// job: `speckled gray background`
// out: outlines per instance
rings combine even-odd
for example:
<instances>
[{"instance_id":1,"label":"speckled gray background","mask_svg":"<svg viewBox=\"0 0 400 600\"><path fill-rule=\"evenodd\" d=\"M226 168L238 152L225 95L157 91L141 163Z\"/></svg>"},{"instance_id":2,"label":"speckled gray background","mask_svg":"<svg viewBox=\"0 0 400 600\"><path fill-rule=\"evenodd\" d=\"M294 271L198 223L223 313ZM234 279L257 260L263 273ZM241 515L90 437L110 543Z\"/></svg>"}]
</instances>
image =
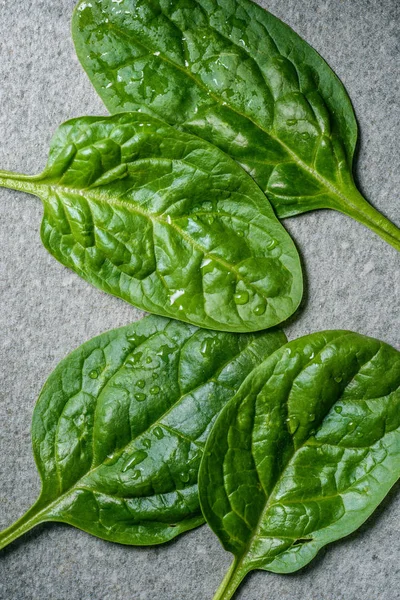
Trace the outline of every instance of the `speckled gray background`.
<instances>
[{"instance_id":1,"label":"speckled gray background","mask_svg":"<svg viewBox=\"0 0 400 600\"><path fill-rule=\"evenodd\" d=\"M39 231L42 209L38 199L0 189L0 528L5 527L24 512L39 493L39 481L31 454L30 425L33 406L44 381L62 357L90 337L138 318L141 313L123 302L99 292L60 265L41 246ZM205 526L164 547L149 549L128 548L107 543L66 526L54 524L40 526L0 554L0 600L210 600L231 560ZM326 58L348 88L362 131L357 173L362 190L379 208L400 225L399 110L399 44L400 4L398 0L273 0L261 3L292 26ZM30 173L39 172L44 165L50 136L61 121L84 114L105 114L105 110L75 58L69 29L74 0L0 0L0 168ZM303 308L287 330L290 339L312 331L331 328L347 328L378 337L400 348L400 255L365 228L338 213L322 211L285 222L303 254L309 286ZM400 598L400 498L398 485L371 519L357 533L321 552L311 565L298 574L288 576L260 573L250 576L236 597L240 600L395 600Z\"/></svg>"}]
</instances>

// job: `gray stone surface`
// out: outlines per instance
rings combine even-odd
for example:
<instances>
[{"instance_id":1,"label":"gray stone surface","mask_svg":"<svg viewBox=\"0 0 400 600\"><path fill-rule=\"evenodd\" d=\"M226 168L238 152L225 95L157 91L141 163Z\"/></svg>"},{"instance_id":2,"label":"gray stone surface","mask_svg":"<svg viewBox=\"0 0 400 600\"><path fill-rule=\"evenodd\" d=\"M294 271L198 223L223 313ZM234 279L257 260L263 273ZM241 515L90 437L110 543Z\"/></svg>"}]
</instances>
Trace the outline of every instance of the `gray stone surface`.
<instances>
[{"instance_id":1,"label":"gray stone surface","mask_svg":"<svg viewBox=\"0 0 400 600\"><path fill-rule=\"evenodd\" d=\"M58 264L41 246L39 231L42 210L40 202L26 195L0 190L0 350L1 372L0 401L0 528L5 527L24 512L36 498L40 486L32 457L29 428L33 406L44 381L62 357L90 337L138 318L141 313L123 302L101 293ZM38 527L0 555L0 600L192 600L210 600L231 559L205 526L162 548L138 549L109 544L66 526L52 524ZM287 22L328 60L350 92L361 128L361 145L356 175L365 194L394 221L400 225L399 113L399 45L400 5L398 0L272 0L261 3ZM70 36L70 17L75 0L21 0L17 3L0 0L0 166L5 169L36 173L44 166L50 136L60 122L81 114L105 114L105 110L77 62ZM399 254L362 226L337 213L322 211L285 222L302 252L309 285L302 310L286 330L290 338L327 328L347 328L383 339L400 349L400 285ZM250 576L236 598L246 600L399 600L400 496L396 487L371 519L354 535L325 549L303 572L285 577L261 572Z\"/></svg>"}]
</instances>

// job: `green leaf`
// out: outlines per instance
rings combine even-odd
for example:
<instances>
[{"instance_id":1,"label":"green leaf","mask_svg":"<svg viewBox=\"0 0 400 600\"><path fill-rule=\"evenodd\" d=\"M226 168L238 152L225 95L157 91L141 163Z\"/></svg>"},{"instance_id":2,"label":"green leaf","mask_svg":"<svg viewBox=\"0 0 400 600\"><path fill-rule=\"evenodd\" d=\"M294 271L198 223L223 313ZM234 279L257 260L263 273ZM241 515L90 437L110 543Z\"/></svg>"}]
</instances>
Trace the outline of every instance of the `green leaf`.
<instances>
[{"instance_id":1,"label":"green leaf","mask_svg":"<svg viewBox=\"0 0 400 600\"><path fill-rule=\"evenodd\" d=\"M62 263L99 288L150 312L192 323L199 326L224 331L252 331L265 329L286 320L298 307L302 294L302 276L299 258L293 242L278 220L256 184L234 161L218 149L197 137L180 132L153 117L135 112L111 117L89 117L72 120L61 126L52 141L48 164L43 174L33 177L0 172L0 185L34 194L43 199L44 215L41 231L42 240L47 250Z\"/></svg>"},{"instance_id":2,"label":"green leaf","mask_svg":"<svg viewBox=\"0 0 400 600\"><path fill-rule=\"evenodd\" d=\"M42 492L37 502L20 520L0 534L0 549L37 524L46 521L65 522L104 539L125 544L145 545L163 543L186 531L203 523L198 498L197 479L200 460L210 427L222 407L231 399L246 376L268 355L285 343L286 337L282 331L241 335L203 330L172 320L151 316L131 325L107 332L87 342L62 361L47 380L34 411L32 429L34 455L42 481Z\"/></svg>"},{"instance_id":3,"label":"green leaf","mask_svg":"<svg viewBox=\"0 0 400 600\"><path fill-rule=\"evenodd\" d=\"M324 545L351 533L365 521L400 476L400 353L385 343L350 332L328 331L305 336L279 349L250 374L237 394L221 412L208 439L199 473L199 494L204 516L227 550L235 555L234 563L214 599L225 600L231 598L242 580L251 570L261 569L278 573L290 573L306 565Z\"/></svg>"},{"instance_id":4,"label":"green leaf","mask_svg":"<svg viewBox=\"0 0 400 600\"><path fill-rule=\"evenodd\" d=\"M278 19L249 0L117 0L82 0L78 5L73 18L73 35L78 56L96 89L111 113L141 109L212 142L236 159L252 176L267 195L280 218L319 208L332 208L349 215L369 227L395 248L400 251L400 230L370 205L357 190L352 177L352 165L357 136L357 125L351 104L343 85L322 58L292 30Z\"/></svg>"}]
</instances>

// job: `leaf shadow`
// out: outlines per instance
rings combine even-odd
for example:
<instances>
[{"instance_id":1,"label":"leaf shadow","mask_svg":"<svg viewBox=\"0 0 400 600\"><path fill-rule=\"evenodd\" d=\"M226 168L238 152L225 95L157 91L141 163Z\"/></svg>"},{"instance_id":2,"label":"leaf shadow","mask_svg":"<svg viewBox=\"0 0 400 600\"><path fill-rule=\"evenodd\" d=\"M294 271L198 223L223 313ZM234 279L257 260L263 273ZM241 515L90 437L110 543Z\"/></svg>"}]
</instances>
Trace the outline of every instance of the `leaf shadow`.
<instances>
[{"instance_id":1,"label":"leaf shadow","mask_svg":"<svg viewBox=\"0 0 400 600\"><path fill-rule=\"evenodd\" d=\"M49 531L54 523L46 522L37 525L33 528L25 533L20 537L14 540L6 546L1 550L1 557L3 558L16 552L24 545L28 544L35 540L41 536L47 531Z\"/></svg>"},{"instance_id":2,"label":"leaf shadow","mask_svg":"<svg viewBox=\"0 0 400 600\"><path fill-rule=\"evenodd\" d=\"M300 262L303 278L303 295L300 303L298 307L294 313L287 319L279 324L279 327L284 328L290 326L298 320L305 311L308 305L309 299L309 279L308 275L307 268L304 256L302 252L299 248L292 234L288 232L296 246L297 251L299 256Z\"/></svg>"},{"instance_id":3,"label":"leaf shadow","mask_svg":"<svg viewBox=\"0 0 400 600\"><path fill-rule=\"evenodd\" d=\"M53 529L65 530L76 530L84 534L95 541L101 542L110 546L124 547L127 551L146 552L150 550L157 556L164 549L173 547L180 542L182 537L196 530L205 525L205 522L191 530L186 531L172 539L164 543L144 546L124 544L101 538L86 531L78 528L66 523L55 521L48 521L37 525L12 542L1 550L1 557L4 558L18 551L22 546L30 544Z\"/></svg>"},{"instance_id":4,"label":"leaf shadow","mask_svg":"<svg viewBox=\"0 0 400 600\"><path fill-rule=\"evenodd\" d=\"M375 205L373 201L370 200L368 193L365 189L365 187L361 177L361 163L360 158L365 146L365 137L362 129L356 114L355 116L357 125L358 135L356 144L354 152L353 165L352 171L354 182L357 188L362 195L368 202L372 206L381 213L387 218L392 221L392 217L387 215L385 209L384 211L384 206L379 205ZM395 225L399 225L394 220L393 222Z\"/></svg>"}]
</instances>

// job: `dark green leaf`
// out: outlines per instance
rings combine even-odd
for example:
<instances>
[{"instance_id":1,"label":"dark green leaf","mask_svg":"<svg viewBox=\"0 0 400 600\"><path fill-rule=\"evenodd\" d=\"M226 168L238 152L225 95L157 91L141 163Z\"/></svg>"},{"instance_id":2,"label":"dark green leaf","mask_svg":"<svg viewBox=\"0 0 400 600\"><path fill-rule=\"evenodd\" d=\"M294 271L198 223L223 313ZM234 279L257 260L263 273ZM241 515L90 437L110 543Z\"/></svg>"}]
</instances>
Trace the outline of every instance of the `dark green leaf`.
<instances>
[{"instance_id":1,"label":"dark green leaf","mask_svg":"<svg viewBox=\"0 0 400 600\"><path fill-rule=\"evenodd\" d=\"M310 335L289 343L277 351L248 376L238 393L220 414L206 444L199 477L200 500L205 518L227 550L234 554L235 560L215 599L230 599L246 574L254 568L283 573L295 572L309 562L321 547L354 531L365 521L400 476L400 353L386 344L351 332L329 331Z\"/></svg>"},{"instance_id":2,"label":"dark green leaf","mask_svg":"<svg viewBox=\"0 0 400 600\"><path fill-rule=\"evenodd\" d=\"M326 63L304 40L278 19L250 0L119 0L82 0L76 9L73 24L73 34L79 59L111 113L141 109L210 141L232 156L250 173L267 195L280 218L319 208L333 208L351 216L368 226L396 248L400 250L400 230L366 202L355 187L352 175L352 163L357 137L357 125L352 107L344 87Z\"/></svg>"},{"instance_id":3,"label":"dark green leaf","mask_svg":"<svg viewBox=\"0 0 400 600\"><path fill-rule=\"evenodd\" d=\"M61 126L52 141L48 165L42 175L32 177L0 172L0 185L36 194L44 201L44 215L41 232L44 245L59 261L102 290L120 297L149 312L175 318L208 328L227 331L253 331L267 328L286 320L296 309L302 297L302 276L298 254L291 239L279 222L256 184L235 162L217 148L194 136L180 132L152 117L137 112L109 117L90 117L73 120Z\"/></svg>"},{"instance_id":4,"label":"dark green leaf","mask_svg":"<svg viewBox=\"0 0 400 600\"><path fill-rule=\"evenodd\" d=\"M198 500L197 479L200 460L207 435L216 416L252 369L287 340L282 332L237 335L197 329L193 326L160 317L150 316L132 325L108 332L87 342L62 361L48 379L34 410L32 432L34 453L42 481L42 492L39 499L23 518L0 534L0 549L42 521L59 521L68 523L104 539L121 543L141 545L162 543L203 522Z\"/></svg>"}]
</instances>

